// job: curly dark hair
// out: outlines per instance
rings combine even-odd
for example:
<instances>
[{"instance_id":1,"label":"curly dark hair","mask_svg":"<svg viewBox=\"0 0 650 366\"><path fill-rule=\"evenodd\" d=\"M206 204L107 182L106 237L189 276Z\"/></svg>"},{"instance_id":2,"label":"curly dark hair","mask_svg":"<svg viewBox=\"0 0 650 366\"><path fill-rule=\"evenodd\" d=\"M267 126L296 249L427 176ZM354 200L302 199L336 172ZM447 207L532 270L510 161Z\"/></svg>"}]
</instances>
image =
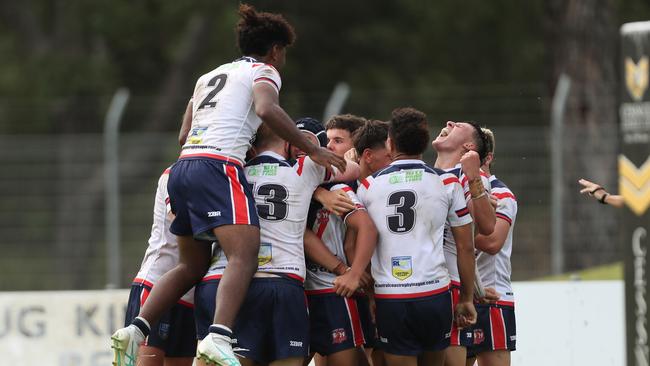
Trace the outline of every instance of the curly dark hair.
<instances>
[{"instance_id":1,"label":"curly dark hair","mask_svg":"<svg viewBox=\"0 0 650 366\"><path fill-rule=\"evenodd\" d=\"M273 45L278 45L285 47L292 45L296 37L293 27L286 21L282 15L264 12L257 12L253 6L246 4L240 4L239 9L239 13L240 19L236 26L237 38L237 43L240 50L246 56L252 55L263 56L267 55Z\"/></svg>"},{"instance_id":2,"label":"curly dark hair","mask_svg":"<svg viewBox=\"0 0 650 366\"><path fill-rule=\"evenodd\" d=\"M359 129L365 125L367 121L365 118L350 114L344 114L342 115L337 115L330 118L327 122L325 126L326 130L333 129L342 129L348 131L352 135Z\"/></svg>"},{"instance_id":3,"label":"curly dark hair","mask_svg":"<svg viewBox=\"0 0 650 366\"><path fill-rule=\"evenodd\" d=\"M383 121L375 120L369 120L365 125L360 128L354 133L353 138L354 145L358 155L361 156L361 155L365 149L372 149L385 146L386 140L388 136L388 123Z\"/></svg>"},{"instance_id":4,"label":"curly dark hair","mask_svg":"<svg viewBox=\"0 0 650 366\"><path fill-rule=\"evenodd\" d=\"M395 146L398 151L407 155L421 155L426 149L429 142L429 133L427 125L426 114L416 109L410 107L393 109L388 132Z\"/></svg>"}]
</instances>

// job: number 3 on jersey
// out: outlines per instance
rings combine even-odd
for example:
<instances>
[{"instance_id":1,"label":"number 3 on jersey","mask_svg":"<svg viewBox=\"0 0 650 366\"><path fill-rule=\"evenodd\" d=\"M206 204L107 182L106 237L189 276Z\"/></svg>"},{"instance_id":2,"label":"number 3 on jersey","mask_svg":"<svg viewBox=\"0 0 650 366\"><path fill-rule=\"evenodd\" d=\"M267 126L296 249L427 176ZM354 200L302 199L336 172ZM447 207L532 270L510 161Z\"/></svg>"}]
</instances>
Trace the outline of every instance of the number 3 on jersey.
<instances>
[{"instance_id":1,"label":"number 3 on jersey","mask_svg":"<svg viewBox=\"0 0 650 366\"><path fill-rule=\"evenodd\" d=\"M288 192L286 188L277 184L263 184L257 190L257 196L264 197L264 204L258 204L256 207L260 218L271 221L279 221L284 220L287 216L287 204Z\"/></svg>"},{"instance_id":2,"label":"number 3 on jersey","mask_svg":"<svg viewBox=\"0 0 650 366\"><path fill-rule=\"evenodd\" d=\"M395 214L391 215L387 215L387 224L390 231L397 234L401 234L409 232L413 227L415 223L415 216L416 212L414 208L417 202L417 196L415 192L411 191L397 191L390 194L388 198L387 206L395 208Z\"/></svg>"},{"instance_id":3,"label":"number 3 on jersey","mask_svg":"<svg viewBox=\"0 0 650 366\"><path fill-rule=\"evenodd\" d=\"M198 107L197 110L200 110L204 108L214 108L216 105L216 101L212 101L217 94L224 88L227 80L227 74L219 74L212 78L208 83L207 87L215 87L203 100Z\"/></svg>"}]
</instances>

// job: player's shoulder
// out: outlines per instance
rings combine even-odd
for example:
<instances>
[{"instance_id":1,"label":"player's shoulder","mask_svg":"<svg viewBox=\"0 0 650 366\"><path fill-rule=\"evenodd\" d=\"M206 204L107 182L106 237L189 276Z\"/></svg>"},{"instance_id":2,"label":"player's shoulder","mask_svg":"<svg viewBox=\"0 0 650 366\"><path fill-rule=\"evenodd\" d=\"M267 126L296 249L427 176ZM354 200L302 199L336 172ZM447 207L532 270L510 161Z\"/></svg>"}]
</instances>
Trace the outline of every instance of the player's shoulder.
<instances>
[{"instance_id":1,"label":"player's shoulder","mask_svg":"<svg viewBox=\"0 0 650 366\"><path fill-rule=\"evenodd\" d=\"M513 192L509 189L505 183L496 177L497 176L492 175L489 179L492 194L496 196L499 199L511 199L516 201L516 197Z\"/></svg>"},{"instance_id":2,"label":"player's shoulder","mask_svg":"<svg viewBox=\"0 0 650 366\"><path fill-rule=\"evenodd\" d=\"M244 167L246 176L250 178L263 177L279 177L286 176L285 171L293 171L293 168L290 162L279 156L261 154L252 159L249 160Z\"/></svg>"}]
</instances>

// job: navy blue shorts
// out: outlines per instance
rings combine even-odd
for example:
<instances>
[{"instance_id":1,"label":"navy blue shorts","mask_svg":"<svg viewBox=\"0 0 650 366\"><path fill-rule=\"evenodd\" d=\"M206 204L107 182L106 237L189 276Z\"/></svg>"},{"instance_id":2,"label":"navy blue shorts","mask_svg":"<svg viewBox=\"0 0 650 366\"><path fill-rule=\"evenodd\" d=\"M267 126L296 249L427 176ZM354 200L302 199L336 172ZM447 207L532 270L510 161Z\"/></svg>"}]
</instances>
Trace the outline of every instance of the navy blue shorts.
<instances>
[{"instance_id":1,"label":"navy blue shorts","mask_svg":"<svg viewBox=\"0 0 650 366\"><path fill-rule=\"evenodd\" d=\"M370 306L370 302L368 296L364 294L360 294L355 296L356 301L365 340L364 347L367 348L373 348L376 346L377 338L377 334L376 325L372 316Z\"/></svg>"},{"instance_id":2,"label":"navy blue shorts","mask_svg":"<svg viewBox=\"0 0 650 366\"><path fill-rule=\"evenodd\" d=\"M360 346L365 343L365 339L360 318L357 302L354 298L348 298L342 297L333 293L324 293L320 294L312 294L308 295L310 325L310 351L318 353L324 356Z\"/></svg>"},{"instance_id":3,"label":"navy blue shorts","mask_svg":"<svg viewBox=\"0 0 650 366\"><path fill-rule=\"evenodd\" d=\"M502 350L512 351L516 350L516 332L515 313L514 306L502 305L495 305L477 304L476 308L478 315L477 322L471 329L473 333L473 344L468 349L468 357L473 357L483 352L489 351Z\"/></svg>"},{"instance_id":4,"label":"navy blue shorts","mask_svg":"<svg viewBox=\"0 0 650 366\"><path fill-rule=\"evenodd\" d=\"M213 229L222 225L235 224L254 225L259 227L259 222L251 189L247 182L242 168L234 163L208 158L181 158L171 168L168 184L168 191L170 200L171 210L176 216L170 227L172 233L179 236L193 235L196 239L214 241Z\"/></svg>"},{"instance_id":5,"label":"navy blue shorts","mask_svg":"<svg viewBox=\"0 0 650 366\"><path fill-rule=\"evenodd\" d=\"M194 311L190 305L178 303L170 310L165 312L157 324L152 324L152 328L146 342L146 345L160 349L164 351L166 357L195 357L197 343L194 336L195 334ZM151 290L150 284L138 283L133 283L129 297L125 321L125 326L128 326L139 313L141 305L143 305Z\"/></svg>"},{"instance_id":6,"label":"navy blue shorts","mask_svg":"<svg viewBox=\"0 0 650 366\"><path fill-rule=\"evenodd\" d=\"M450 346L454 346L469 347L473 345L473 332L471 327L465 328L459 328L454 325L453 324L451 333ZM460 295L460 284L452 281L451 289L453 304L453 309L455 312L455 308L458 303Z\"/></svg>"},{"instance_id":7,"label":"navy blue shorts","mask_svg":"<svg viewBox=\"0 0 650 366\"><path fill-rule=\"evenodd\" d=\"M253 278L245 300L237 316L233 330L237 342L234 346L249 350L236 352L258 363L263 364L292 357L307 357L309 342L309 322L306 302L303 285L297 281L286 278ZM210 280L198 284L195 289L195 312L198 338L203 339L208 333L208 328L213 322L215 306L215 299L219 280Z\"/></svg>"},{"instance_id":8,"label":"navy blue shorts","mask_svg":"<svg viewBox=\"0 0 650 366\"><path fill-rule=\"evenodd\" d=\"M411 299L376 299L376 318L379 338L378 347L388 353L396 355L416 356L424 352L440 351L449 346L453 314L451 292L447 290L442 293L426 297Z\"/></svg>"}]
</instances>

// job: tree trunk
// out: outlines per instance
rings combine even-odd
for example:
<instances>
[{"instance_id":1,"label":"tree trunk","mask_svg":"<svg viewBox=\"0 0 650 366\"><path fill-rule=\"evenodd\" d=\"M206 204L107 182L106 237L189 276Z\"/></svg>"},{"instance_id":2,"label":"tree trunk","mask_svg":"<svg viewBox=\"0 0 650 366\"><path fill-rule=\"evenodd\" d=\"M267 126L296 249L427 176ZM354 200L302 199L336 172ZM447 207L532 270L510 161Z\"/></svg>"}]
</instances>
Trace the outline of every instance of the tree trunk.
<instances>
[{"instance_id":1,"label":"tree trunk","mask_svg":"<svg viewBox=\"0 0 650 366\"><path fill-rule=\"evenodd\" d=\"M599 206L596 201L579 195L577 180L582 177L595 181L604 186L611 192L617 192L617 178L618 131L616 98L617 74L617 31L614 23L615 17L613 0L552 0L546 2L546 31L549 54L548 71L550 90L554 90L560 74L565 73L571 78L571 89L564 117L565 124L564 145L564 234L565 270L568 271L619 260L620 254L616 243L618 223L618 216L613 208Z\"/></svg>"}]
</instances>

